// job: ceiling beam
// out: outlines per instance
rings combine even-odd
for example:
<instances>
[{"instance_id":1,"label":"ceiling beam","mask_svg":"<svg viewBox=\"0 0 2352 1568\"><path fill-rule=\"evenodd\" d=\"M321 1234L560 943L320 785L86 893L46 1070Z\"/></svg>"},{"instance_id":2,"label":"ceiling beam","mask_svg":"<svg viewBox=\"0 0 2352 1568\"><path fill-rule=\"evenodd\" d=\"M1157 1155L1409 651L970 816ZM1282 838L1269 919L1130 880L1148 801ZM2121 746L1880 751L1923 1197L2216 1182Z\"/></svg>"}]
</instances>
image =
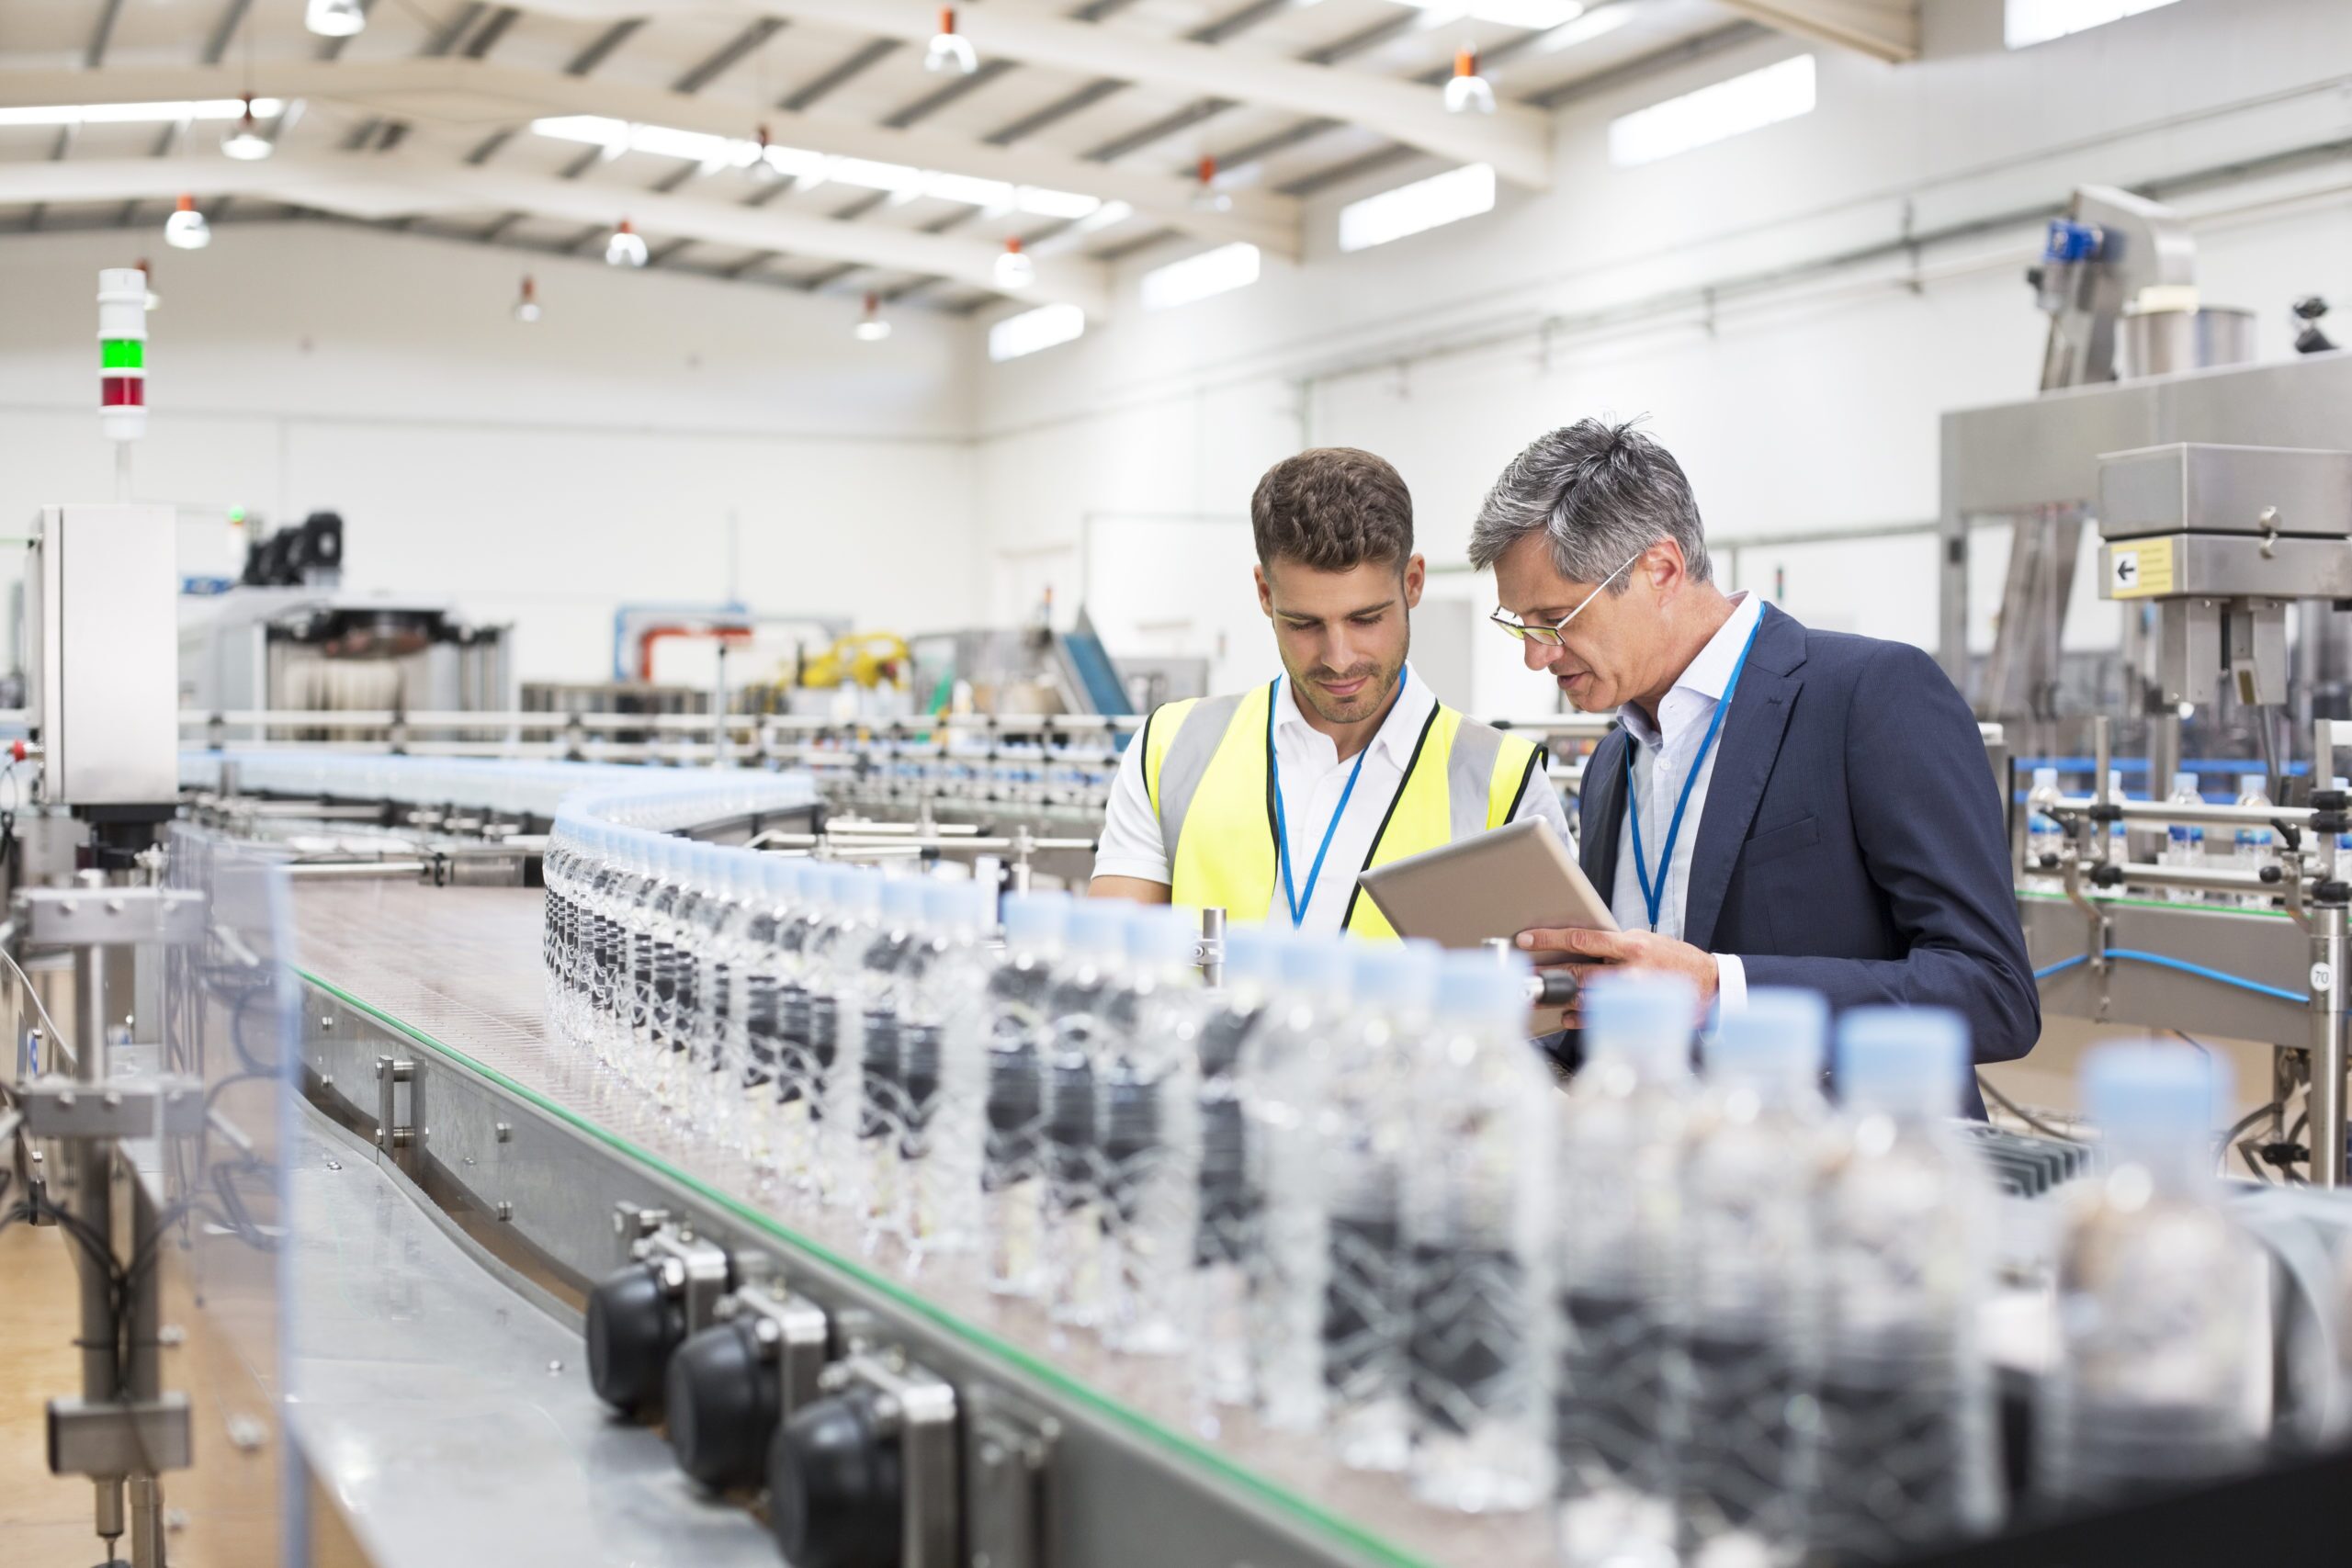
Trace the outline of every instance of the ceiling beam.
<instances>
[{"instance_id":1,"label":"ceiling beam","mask_svg":"<svg viewBox=\"0 0 2352 1568\"><path fill-rule=\"evenodd\" d=\"M283 154L263 162L242 162L224 157L0 163L0 205L163 198L186 191L206 196L257 197L376 221L452 213L513 210L551 220L604 227L626 216L649 233L721 246L767 250L884 269L939 276L989 288L1000 247L995 243L747 207L732 202L607 187L401 155L296 157ZM1105 270L1080 257L1038 257L1035 282L1020 299L1077 304L1097 318L1107 312L1110 296Z\"/></svg>"},{"instance_id":2,"label":"ceiling beam","mask_svg":"<svg viewBox=\"0 0 2352 1568\"><path fill-rule=\"evenodd\" d=\"M1918 60L1921 47L1920 0L1718 0L1723 8L1792 35L1851 50L1883 62L1901 63Z\"/></svg>"},{"instance_id":3,"label":"ceiling beam","mask_svg":"<svg viewBox=\"0 0 2352 1568\"><path fill-rule=\"evenodd\" d=\"M1552 180L1552 136L1548 117L1522 104L1505 104L1492 116L1448 114L1436 92L1418 83L1294 61L1247 54L1179 38L1161 38L1066 17L1038 0L991 0L958 11L958 26L984 59L1001 57L1079 73L1283 108L1362 126L1442 158L1492 164L1502 178L1524 186L1547 189ZM932 7L911 3L877 4L876 0L705 0L699 9L724 14L779 15L857 34L924 43L936 27ZM533 8L582 19L610 19L644 0L521 0ZM1778 0L1783 8L1868 6L1874 0Z\"/></svg>"},{"instance_id":4,"label":"ceiling beam","mask_svg":"<svg viewBox=\"0 0 2352 1568\"><path fill-rule=\"evenodd\" d=\"M438 125L478 145L485 132L546 116L594 115L741 138L764 123L778 144L1011 183L1071 191L1125 202L1155 221L1220 242L1246 241L1286 258L1299 255L1302 222L1297 202L1265 190L1231 189L1228 211L1194 209L1195 184L1171 173L1124 169L1046 151L993 146L957 135L824 118L741 100L467 59L439 57L359 62L281 62L255 73L256 89L272 96L343 105L372 117L398 117L425 130ZM0 105L161 101L239 96L243 77L233 67L122 67L90 73L51 69L0 70Z\"/></svg>"}]
</instances>

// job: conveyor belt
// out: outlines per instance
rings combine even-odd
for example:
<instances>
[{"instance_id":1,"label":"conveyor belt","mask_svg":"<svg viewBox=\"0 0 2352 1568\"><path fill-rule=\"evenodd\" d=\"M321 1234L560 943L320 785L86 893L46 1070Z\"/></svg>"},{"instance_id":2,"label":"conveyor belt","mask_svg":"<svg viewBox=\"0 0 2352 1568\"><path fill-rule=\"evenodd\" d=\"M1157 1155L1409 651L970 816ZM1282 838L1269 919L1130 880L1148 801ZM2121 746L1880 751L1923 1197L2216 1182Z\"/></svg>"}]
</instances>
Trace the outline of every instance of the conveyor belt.
<instances>
[{"instance_id":1,"label":"conveyor belt","mask_svg":"<svg viewBox=\"0 0 2352 1568\"><path fill-rule=\"evenodd\" d=\"M519 1299L482 1268L347 1136L306 1117L288 1164L289 1192L300 1224L285 1306L294 1420L309 1461L379 1568L463 1568L469 1564L564 1563L570 1568L615 1568L673 1559L712 1568L774 1568L776 1553L765 1529L743 1509L695 1496L680 1477L660 1434L612 1422L582 1381L578 1334Z\"/></svg>"},{"instance_id":2,"label":"conveyor belt","mask_svg":"<svg viewBox=\"0 0 2352 1568\"><path fill-rule=\"evenodd\" d=\"M763 1204L744 1162L710 1148L549 1040L545 1031L539 956L541 897L536 891L344 883L302 885L297 901L297 963L316 987L465 1062L635 1157L719 1196L741 1214L763 1213L781 1241L902 1296L910 1312L956 1334L1008 1369L1015 1382L1121 1434L1157 1463L1190 1469L1250 1515L1276 1519L1325 1562L1477 1563L1483 1568L1549 1562L1546 1511L1503 1518L1464 1518L1413 1503L1398 1477L1352 1473L1323 1460L1316 1443L1257 1429L1247 1417L1221 1412L1221 1429L1205 1440L1209 1415L1193 1400L1182 1367L1110 1356L1090 1340L1073 1339L1026 1303L993 1296L970 1274L944 1265L922 1279L919 1298L894 1281L895 1259L865 1259L831 1214ZM1158 1539L1137 1541L1136 1560L1206 1561L1216 1550L1215 1520L1130 1517L1125 1526Z\"/></svg>"}]
</instances>

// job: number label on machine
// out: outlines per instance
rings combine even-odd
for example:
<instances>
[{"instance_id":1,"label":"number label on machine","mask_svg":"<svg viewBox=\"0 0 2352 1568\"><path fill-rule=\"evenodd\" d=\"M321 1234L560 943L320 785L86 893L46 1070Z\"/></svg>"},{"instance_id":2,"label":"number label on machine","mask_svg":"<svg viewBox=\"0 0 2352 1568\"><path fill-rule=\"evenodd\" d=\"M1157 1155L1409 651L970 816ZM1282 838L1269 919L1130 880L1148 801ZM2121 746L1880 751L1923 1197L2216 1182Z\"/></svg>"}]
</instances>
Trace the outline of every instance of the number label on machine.
<instances>
[{"instance_id":1,"label":"number label on machine","mask_svg":"<svg viewBox=\"0 0 2352 1568\"><path fill-rule=\"evenodd\" d=\"M2175 581L2173 539L2159 538L2127 544L2115 544L2109 547L2108 575L2108 598L2126 599L2171 593Z\"/></svg>"},{"instance_id":2,"label":"number label on machine","mask_svg":"<svg viewBox=\"0 0 2352 1568\"><path fill-rule=\"evenodd\" d=\"M2329 964L2324 962L2313 964L2308 975L2311 990L2315 993L2324 993L2332 989L2335 978L2333 969Z\"/></svg>"}]
</instances>

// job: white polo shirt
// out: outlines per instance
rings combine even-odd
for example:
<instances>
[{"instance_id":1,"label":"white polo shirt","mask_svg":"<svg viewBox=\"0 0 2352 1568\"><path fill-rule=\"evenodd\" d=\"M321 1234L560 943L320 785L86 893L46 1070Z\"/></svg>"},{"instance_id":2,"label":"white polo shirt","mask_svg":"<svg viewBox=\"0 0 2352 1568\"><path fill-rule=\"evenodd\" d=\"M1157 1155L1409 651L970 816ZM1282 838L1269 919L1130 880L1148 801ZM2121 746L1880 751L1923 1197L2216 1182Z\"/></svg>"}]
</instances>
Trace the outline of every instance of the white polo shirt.
<instances>
[{"instance_id":1,"label":"white polo shirt","mask_svg":"<svg viewBox=\"0 0 2352 1568\"><path fill-rule=\"evenodd\" d=\"M1272 703L1274 743L1294 889L1308 900L1299 930L1327 933L1340 932L1354 886L1437 699L1432 690L1407 666L1401 691L1364 753L1362 772L1336 829L1330 828L1356 759L1340 760L1335 741L1313 727L1301 711L1286 676L1281 680ZM1095 860L1094 874L1125 876L1168 885L1172 879L1170 862L1146 784L1142 743L1129 744L1120 762ZM1547 780L1538 780L1521 798L1513 819L1540 816L1552 823L1564 844L1574 845L1559 795ZM1266 919L1285 922L1290 919L1279 874ZM1310 897L1306 884L1328 828L1331 843Z\"/></svg>"},{"instance_id":2,"label":"white polo shirt","mask_svg":"<svg viewBox=\"0 0 2352 1568\"><path fill-rule=\"evenodd\" d=\"M1735 612L1691 661L1660 702L1657 725L1633 702L1622 705L1618 715L1633 741L1630 795L1620 838L1611 909L1622 929L1631 931L1650 929L1637 869L1633 829L1637 812L1650 873L1655 878L1676 805L1697 751L1739 660L1761 617L1762 603L1754 593L1743 592L1734 598ZM1724 741L1720 731L1700 765L1665 877L1657 932L1682 941L1692 857L1714 767ZM1743 965L1736 956L1717 953L1721 1005L1729 1011L1744 1007L1747 996Z\"/></svg>"}]
</instances>

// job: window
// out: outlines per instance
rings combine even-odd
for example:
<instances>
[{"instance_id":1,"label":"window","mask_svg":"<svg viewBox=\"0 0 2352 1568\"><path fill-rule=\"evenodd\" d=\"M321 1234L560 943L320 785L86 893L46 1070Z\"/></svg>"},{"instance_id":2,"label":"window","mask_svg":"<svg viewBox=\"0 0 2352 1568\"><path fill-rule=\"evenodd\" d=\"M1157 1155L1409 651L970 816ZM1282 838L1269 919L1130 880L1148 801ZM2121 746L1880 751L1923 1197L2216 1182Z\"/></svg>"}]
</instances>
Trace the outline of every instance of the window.
<instances>
[{"instance_id":1,"label":"window","mask_svg":"<svg viewBox=\"0 0 2352 1568\"><path fill-rule=\"evenodd\" d=\"M1338 240L1343 252L1363 250L1492 210L1496 198L1495 175L1491 165L1476 164L1452 170L1348 204L1340 211Z\"/></svg>"},{"instance_id":2,"label":"window","mask_svg":"<svg viewBox=\"0 0 2352 1568\"><path fill-rule=\"evenodd\" d=\"M1610 123L1608 140L1611 161L1622 168L1655 162L1804 115L1816 107L1816 77L1815 57L1804 54L1618 117Z\"/></svg>"},{"instance_id":3,"label":"window","mask_svg":"<svg viewBox=\"0 0 2352 1568\"><path fill-rule=\"evenodd\" d=\"M1261 254L1256 245L1237 242L1146 272L1141 278L1141 299L1147 311L1169 309L1249 286L1260 277Z\"/></svg>"},{"instance_id":4,"label":"window","mask_svg":"<svg viewBox=\"0 0 2352 1568\"><path fill-rule=\"evenodd\" d=\"M1028 310L996 321L989 330L989 354L992 361L1001 362L1033 354L1079 338L1086 328L1083 310L1073 304L1054 304Z\"/></svg>"},{"instance_id":5,"label":"window","mask_svg":"<svg viewBox=\"0 0 2352 1568\"><path fill-rule=\"evenodd\" d=\"M169 123L186 119L239 119L248 106L240 98L80 105L21 106L0 107L0 126L61 127L107 123ZM257 118L270 118L285 111L287 105L280 99L255 97L249 106Z\"/></svg>"},{"instance_id":6,"label":"window","mask_svg":"<svg viewBox=\"0 0 2352 1568\"><path fill-rule=\"evenodd\" d=\"M2175 0L2005 0L2005 42L2009 49L2020 49L2098 27L2172 4Z\"/></svg>"},{"instance_id":7,"label":"window","mask_svg":"<svg viewBox=\"0 0 2352 1568\"><path fill-rule=\"evenodd\" d=\"M1585 14L1589 6L1577 0L1400 0L1401 4L1428 14L1425 26L1442 26L1464 17L1533 30L1546 29L1571 22Z\"/></svg>"},{"instance_id":8,"label":"window","mask_svg":"<svg viewBox=\"0 0 2352 1568\"><path fill-rule=\"evenodd\" d=\"M1089 217L1107 205L1090 195L1026 186L775 144L763 150L755 141L652 124L628 122L603 116L577 115L534 119L531 127L537 135L604 147L610 156L631 151L695 163L707 174L764 162L775 175L801 181L805 188L830 182L885 192L899 202L928 197L974 207L993 213L1015 211L1074 220Z\"/></svg>"}]
</instances>

